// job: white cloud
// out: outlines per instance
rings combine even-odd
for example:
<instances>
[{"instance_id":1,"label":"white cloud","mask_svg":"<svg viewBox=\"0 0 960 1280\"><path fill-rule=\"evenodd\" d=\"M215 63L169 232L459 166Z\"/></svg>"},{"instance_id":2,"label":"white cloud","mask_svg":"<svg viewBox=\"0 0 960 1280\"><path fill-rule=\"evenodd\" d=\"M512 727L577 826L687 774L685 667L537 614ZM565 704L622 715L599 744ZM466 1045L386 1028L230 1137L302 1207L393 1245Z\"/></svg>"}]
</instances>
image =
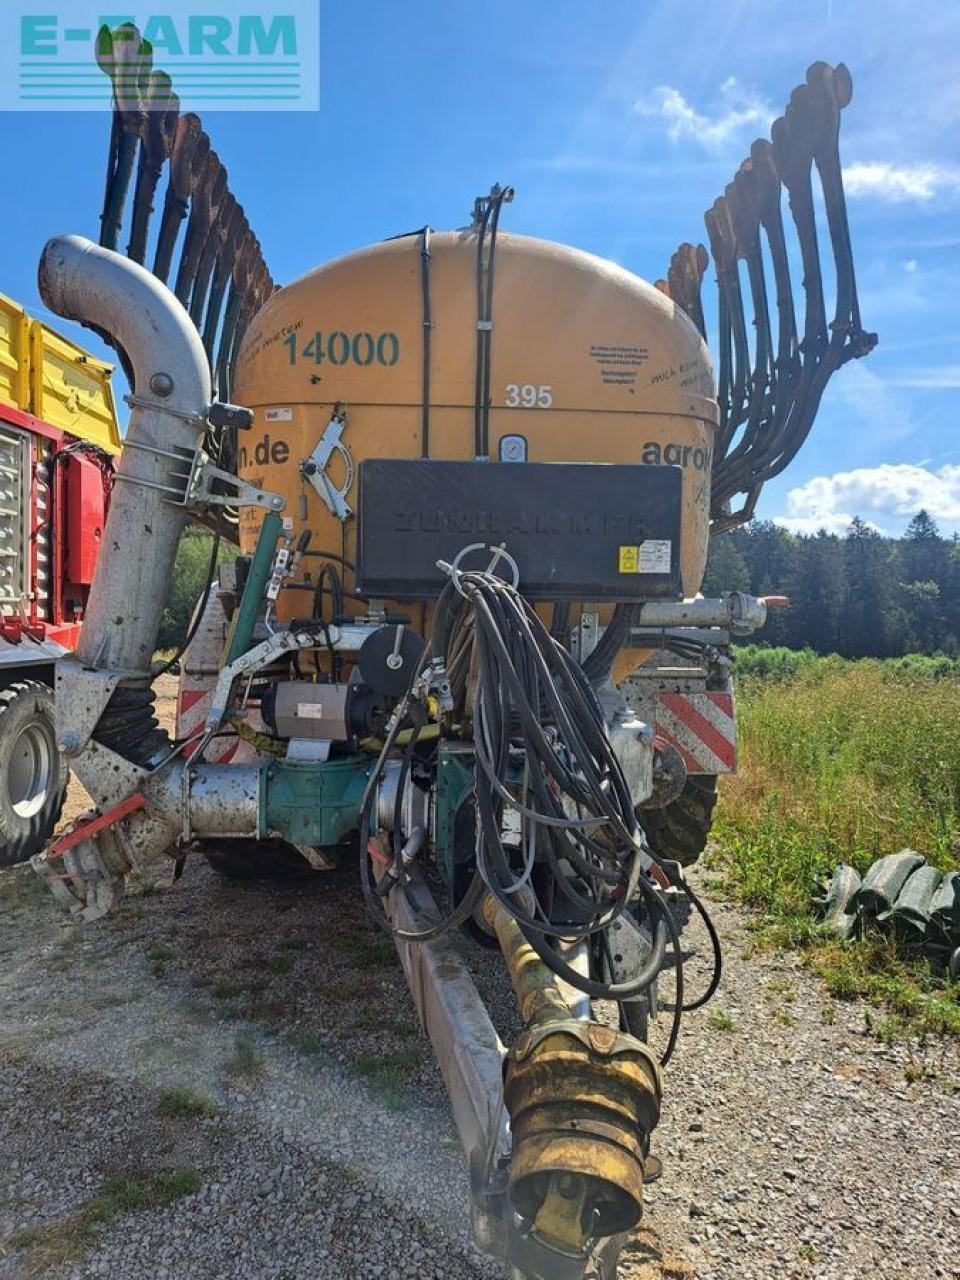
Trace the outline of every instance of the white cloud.
<instances>
[{"instance_id":1,"label":"white cloud","mask_svg":"<svg viewBox=\"0 0 960 1280\"><path fill-rule=\"evenodd\" d=\"M874 197L894 203L909 201L927 203L941 194L960 194L960 169L928 162L912 165L897 165L886 162L856 162L844 169L844 186L849 197Z\"/></svg>"},{"instance_id":2,"label":"white cloud","mask_svg":"<svg viewBox=\"0 0 960 1280\"><path fill-rule=\"evenodd\" d=\"M868 428L874 442L888 444L905 438L913 432L915 426L910 410L909 397L903 397L869 367L866 361L852 361L840 371L828 392L832 403L842 405Z\"/></svg>"},{"instance_id":3,"label":"white cloud","mask_svg":"<svg viewBox=\"0 0 960 1280\"><path fill-rule=\"evenodd\" d=\"M931 390L951 390L960 389L960 365L953 365L909 367L888 377L887 384L892 387Z\"/></svg>"},{"instance_id":4,"label":"white cloud","mask_svg":"<svg viewBox=\"0 0 960 1280\"><path fill-rule=\"evenodd\" d=\"M711 150L721 149L748 128L760 133L767 130L776 112L754 92L745 88L736 78L730 77L720 86L719 95L713 115L699 112L674 86L659 86L647 97L636 102L633 109L640 115L661 119L666 127L667 136L674 142L689 139Z\"/></svg>"},{"instance_id":5,"label":"white cloud","mask_svg":"<svg viewBox=\"0 0 960 1280\"><path fill-rule=\"evenodd\" d=\"M936 469L914 464L883 464L870 468L861 468L813 478L787 494L787 516L775 517L776 522L798 533L814 533L823 527L830 532L843 532L856 514L882 530L897 533L920 508L926 509L941 525L944 533L950 533L960 525L960 466L946 464Z\"/></svg>"}]
</instances>

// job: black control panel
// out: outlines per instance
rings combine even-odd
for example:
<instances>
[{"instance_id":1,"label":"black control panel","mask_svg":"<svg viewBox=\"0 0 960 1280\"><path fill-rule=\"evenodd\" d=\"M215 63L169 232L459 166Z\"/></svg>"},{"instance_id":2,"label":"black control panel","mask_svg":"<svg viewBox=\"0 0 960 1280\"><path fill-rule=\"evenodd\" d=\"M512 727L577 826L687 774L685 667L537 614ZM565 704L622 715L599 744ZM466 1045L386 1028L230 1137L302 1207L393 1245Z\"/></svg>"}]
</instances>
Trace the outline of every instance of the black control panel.
<instances>
[{"instance_id":1,"label":"black control panel","mask_svg":"<svg viewBox=\"0 0 960 1280\"><path fill-rule=\"evenodd\" d=\"M435 596L446 579L436 560L451 562L469 544L503 545L519 569L521 591L527 599L549 601L631 601L680 598L681 471L680 467L618 464L512 463L366 459L359 466L358 590L364 595L409 599ZM491 556L476 551L462 561L464 568L485 568Z\"/></svg>"}]
</instances>

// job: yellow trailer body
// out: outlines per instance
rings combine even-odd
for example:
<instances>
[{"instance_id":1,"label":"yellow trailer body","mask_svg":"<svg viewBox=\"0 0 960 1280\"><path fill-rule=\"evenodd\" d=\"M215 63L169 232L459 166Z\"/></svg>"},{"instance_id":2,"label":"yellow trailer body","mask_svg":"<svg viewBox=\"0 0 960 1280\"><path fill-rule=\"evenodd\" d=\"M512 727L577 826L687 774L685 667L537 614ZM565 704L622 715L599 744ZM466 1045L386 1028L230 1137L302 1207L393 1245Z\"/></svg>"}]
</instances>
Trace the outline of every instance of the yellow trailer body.
<instances>
[{"instance_id":1,"label":"yellow trailer body","mask_svg":"<svg viewBox=\"0 0 960 1280\"><path fill-rule=\"evenodd\" d=\"M122 444L111 383L112 367L57 333L9 298L0 294L0 403L33 416L63 432L95 444L113 453L118 453Z\"/></svg>"}]
</instances>

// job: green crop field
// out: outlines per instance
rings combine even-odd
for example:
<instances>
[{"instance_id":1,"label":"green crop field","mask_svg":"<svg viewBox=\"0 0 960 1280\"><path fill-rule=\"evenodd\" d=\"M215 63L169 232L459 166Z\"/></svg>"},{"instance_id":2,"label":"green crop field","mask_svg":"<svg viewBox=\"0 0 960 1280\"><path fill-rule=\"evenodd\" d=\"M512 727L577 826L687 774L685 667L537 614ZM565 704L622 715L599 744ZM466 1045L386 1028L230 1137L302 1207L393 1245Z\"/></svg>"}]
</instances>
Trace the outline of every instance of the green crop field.
<instances>
[{"instance_id":1,"label":"green crop field","mask_svg":"<svg viewBox=\"0 0 960 1280\"><path fill-rule=\"evenodd\" d=\"M843 945L823 939L815 927L814 904L819 882L842 860L862 872L878 857L910 846L943 870L960 868L960 664L952 659L914 656L884 661L823 658L811 653L749 647L740 651L737 660L740 772L722 781L713 862L728 890L762 910L761 935L799 947L836 996L865 995L914 1030L960 1030L959 995L922 964L900 957L891 943L877 938Z\"/></svg>"}]
</instances>

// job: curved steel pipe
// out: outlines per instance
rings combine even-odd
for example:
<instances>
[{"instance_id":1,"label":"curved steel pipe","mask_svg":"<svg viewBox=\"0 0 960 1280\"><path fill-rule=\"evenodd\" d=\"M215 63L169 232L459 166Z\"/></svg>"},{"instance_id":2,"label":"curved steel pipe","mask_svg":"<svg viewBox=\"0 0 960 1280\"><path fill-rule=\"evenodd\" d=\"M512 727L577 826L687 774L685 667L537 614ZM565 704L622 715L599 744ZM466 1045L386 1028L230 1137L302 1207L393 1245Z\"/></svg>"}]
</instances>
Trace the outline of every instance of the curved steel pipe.
<instances>
[{"instance_id":1,"label":"curved steel pipe","mask_svg":"<svg viewBox=\"0 0 960 1280\"><path fill-rule=\"evenodd\" d=\"M134 373L136 393L106 525L100 557L89 599L78 652L82 665L119 674L125 680L148 679L180 534L189 517L170 491L181 487L203 433L211 396L209 368L203 344L183 305L147 269L80 236L50 239L43 252L38 275L40 295L50 311L108 333L128 357Z\"/></svg>"}]
</instances>

